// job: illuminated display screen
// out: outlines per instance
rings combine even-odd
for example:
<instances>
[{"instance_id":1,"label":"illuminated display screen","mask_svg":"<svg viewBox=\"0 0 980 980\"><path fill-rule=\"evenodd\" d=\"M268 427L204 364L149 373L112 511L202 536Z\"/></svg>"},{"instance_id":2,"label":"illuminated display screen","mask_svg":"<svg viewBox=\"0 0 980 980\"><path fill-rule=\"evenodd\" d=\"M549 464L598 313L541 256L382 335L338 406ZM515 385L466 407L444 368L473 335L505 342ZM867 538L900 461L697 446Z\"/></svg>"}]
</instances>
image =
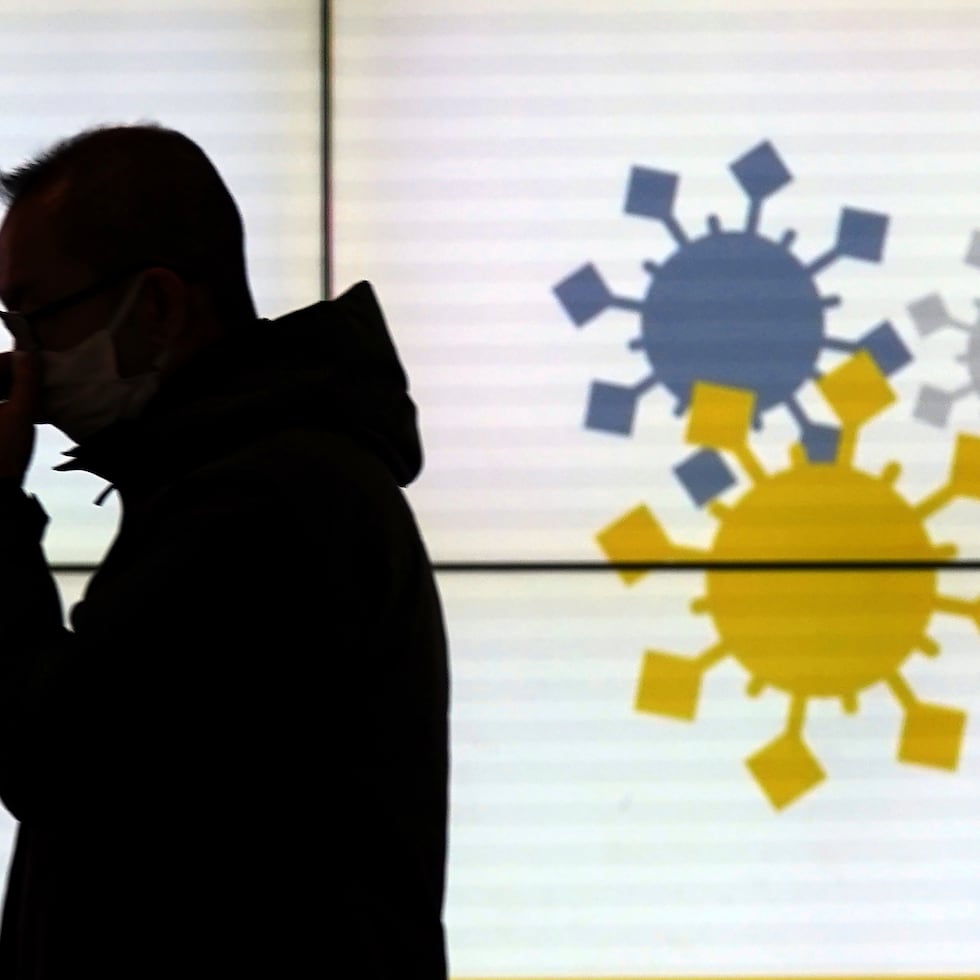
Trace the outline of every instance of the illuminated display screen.
<instances>
[{"instance_id":1,"label":"illuminated display screen","mask_svg":"<svg viewBox=\"0 0 980 980\"><path fill-rule=\"evenodd\" d=\"M979 68L980 22L971 3L615 2L337 2L332 5L330 200L333 292L363 278L374 283L413 382L427 451L426 472L409 493L441 574L453 651L453 804L447 921L452 975L469 978L980 977L980 843L974 829L980 806L980 635L980 407Z\"/></svg>"}]
</instances>

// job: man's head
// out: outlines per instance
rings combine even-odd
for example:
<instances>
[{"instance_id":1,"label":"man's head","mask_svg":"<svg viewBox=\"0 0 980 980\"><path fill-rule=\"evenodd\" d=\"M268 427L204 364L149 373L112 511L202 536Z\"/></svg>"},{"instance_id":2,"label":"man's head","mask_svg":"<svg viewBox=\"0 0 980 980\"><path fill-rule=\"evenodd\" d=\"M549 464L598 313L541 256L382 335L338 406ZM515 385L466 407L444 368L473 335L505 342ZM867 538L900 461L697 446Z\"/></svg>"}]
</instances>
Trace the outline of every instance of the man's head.
<instances>
[{"instance_id":1,"label":"man's head","mask_svg":"<svg viewBox=\"0 0 980 980\"><path fill-rule=\"evenodd\" d=\"M0 174L0 195L9 207L0 232L0 297L8 310L24 311L38 345L47 350L68 350L110 322L128 298L131 303L115 338L119 371L124 377L146 371L164 350L172 367L226 330L255 316L244 259L244 238L240 214L224 182L202 150L183 134L154 125L93 128L59 143L14 171ZM34 320L28 314L63 300L68 302Z\"/></svg>"}]
</instances>

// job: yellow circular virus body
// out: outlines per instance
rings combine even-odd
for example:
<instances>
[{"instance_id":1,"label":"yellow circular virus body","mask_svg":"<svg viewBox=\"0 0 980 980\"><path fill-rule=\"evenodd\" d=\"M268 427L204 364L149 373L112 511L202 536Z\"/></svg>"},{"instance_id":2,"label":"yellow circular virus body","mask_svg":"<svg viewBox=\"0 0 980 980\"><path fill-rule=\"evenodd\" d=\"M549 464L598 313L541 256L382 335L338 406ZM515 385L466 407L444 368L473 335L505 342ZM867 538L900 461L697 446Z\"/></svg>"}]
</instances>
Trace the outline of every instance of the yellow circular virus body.
<instances>
[{"instance_id":1,"label":"yellow circular virus body","mask_svg":"<svg viewBox=\"0 0 980 980\"><path fill-rule=\"evenodd\" d=\"M917 504L910 503L895 489L900 467L892 462L878 475L857 470L852 461L859 427L893 400L893 393L872 359L862 351L819 380L819 388L843 424L833 460L812 463L799 445L793 448L787 469L767 474L748 447L748 433L755 410L753 392L702 383L695 385L686 439L709 454L732 453L751 481L737 501L709 505L719 525L709 551L673 544L647 506L638 505L598 533L598 543L610 561L624 565L619 575L630 586L646 575L642 563L676 562L707 565L705 595L692 604L694 611L711 615L719 640L692 657L654 649L645 651L633 705L640 712L685 721L696 718L703 674L723 658L732 656L748 671L750 695L775 688L789 699L786 730L746 759L747 768L775 809L787 807L824 780L825 772L803 738L806 707L811 698L836 698L847 712L858 709L860 691L879 683L887 686L904 710L897 754L899 761L948 770L956 770L967 716L959 709L921 702L900 673L901 664L916 651L936 656L940 647L925 631L935 612L969 616L980 626L980 601L939 595L936 562L956 554L953 545L934 545L925 526L928 518L959 495L980 500L980 437L959 435L947 482Z\"/></svg>"},{"instance_id":2,"label":"yellow circular virus body","mask_svg":"<svg viewBox=\"0 0 980 980\"><path fill-rule=\"evenodd\" d=\"M725 645L752 676L758 687L771 685L791 694L849 699L858 691L891 675L910 653L928 644L923 633L934 609L937 576L934 570L841 569L839 565L885 560L892 555L903 561L934 561L945 552L933 546L917 512L893 489L898 467L890 467L878 478L839 464L811 464L797 454L795 466L755 483L732 508L712 507L720 521L711 556L719 562L828 563L828 570L790 569L707 572L707 595L695 608L710 613Z\"/></svg>"}]
</instances>

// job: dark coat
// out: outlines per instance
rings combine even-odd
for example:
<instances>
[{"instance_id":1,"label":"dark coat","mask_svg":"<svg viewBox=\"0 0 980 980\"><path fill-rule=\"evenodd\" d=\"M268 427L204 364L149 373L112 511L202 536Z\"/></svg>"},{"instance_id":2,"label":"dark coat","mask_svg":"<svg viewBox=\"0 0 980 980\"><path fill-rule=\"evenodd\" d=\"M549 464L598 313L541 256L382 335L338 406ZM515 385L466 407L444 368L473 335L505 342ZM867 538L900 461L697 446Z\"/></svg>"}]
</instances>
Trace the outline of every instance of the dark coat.
<instances>
[{"instance_id":1,"label":"dark coat","mask_svg":"<svg viewBox=\"0 0 980 980\"><path fill-rule=\"evenodd\" d=\"M87 469L112 482L123 501L119 533L64 630L57 594L40 549L44 512L15 486L0 487L0 799L21 823L7 888L0 945L0 980L191 978L445 978L442 912L446 842L448 677L442 617L428 558L402 491L422 466L413 402L370 286L363 282L336 300L237 329L173 374L139 420L115 424L76 449L67 468Z\"/></svg>"}]
</instances>

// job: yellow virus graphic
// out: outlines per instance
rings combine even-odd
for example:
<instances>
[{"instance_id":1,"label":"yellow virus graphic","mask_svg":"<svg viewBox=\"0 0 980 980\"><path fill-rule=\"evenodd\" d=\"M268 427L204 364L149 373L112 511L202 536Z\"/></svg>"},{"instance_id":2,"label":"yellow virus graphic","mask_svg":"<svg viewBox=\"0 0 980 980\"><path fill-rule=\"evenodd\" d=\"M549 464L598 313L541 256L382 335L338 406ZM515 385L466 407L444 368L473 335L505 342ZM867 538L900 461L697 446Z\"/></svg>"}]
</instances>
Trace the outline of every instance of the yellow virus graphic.
<instances>
[{"instance_id":1,"label":"yellow virus graphic","mask_svg":"<svg viewBox=\"0 0 980 980\"><path fill-rule=\"evenodd\" d=\"M980 498L980 438L959 435L946 484L912 505L894 488L901 466L891 462L877 475L856 469L853 462L859 428L895 399L889 384L870 356L861 351L817 382L843 426L834 460L812 463L798 444L786 469L768 474L747 445L755 406L753 392L702 383L695 386L686 436L688 443L733 455L750 480L750 487L730 506L714 500L708 507L719 523L709 550L674 545L646 505L631 510L597 534L608 560L618 563L670 561L706 562L706 594L692 603L692 611L711 615L719 640L692 658L652 649L644 654L634 702L637 711L689 721L695 719L703 673L726 656L732 656L748 671L750 696L772 687L788 695L788 716L784 732L745 760L751 774L776 810L791 804L826 778L824 770L804 739L805 712L810 698L836 698L847 713L857 710L860 692L874 684L887 684L903 710L898 760L953 771L957 766L966 718L964 711L919 700L899 669L916 651L935 657L940 648L925 630L934 611L969 616L980 626L980 602L939 595L935 563L956 555L955 546L932 543L924 521L958 496ZM647 572L628 568L619 574L630 585Z\"/></svg>"}]
</instances>

